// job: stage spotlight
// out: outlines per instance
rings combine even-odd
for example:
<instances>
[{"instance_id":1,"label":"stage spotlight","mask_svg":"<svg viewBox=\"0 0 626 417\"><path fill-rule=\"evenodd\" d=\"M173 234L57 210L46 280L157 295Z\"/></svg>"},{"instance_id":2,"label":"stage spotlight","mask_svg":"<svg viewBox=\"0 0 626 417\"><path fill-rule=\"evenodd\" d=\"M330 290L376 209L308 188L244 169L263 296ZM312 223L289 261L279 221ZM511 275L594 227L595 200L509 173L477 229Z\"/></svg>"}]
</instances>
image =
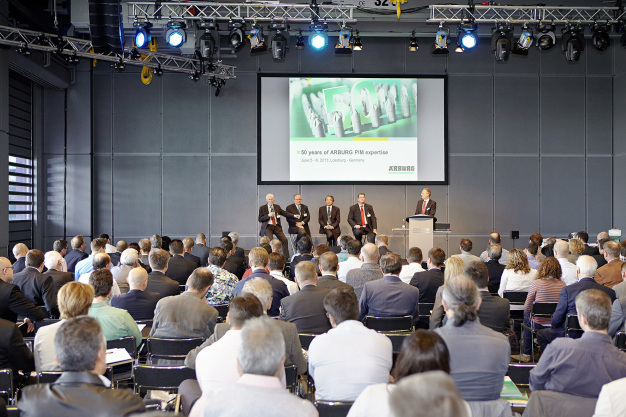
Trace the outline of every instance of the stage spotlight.
<instances>
[{"instance_id":1,"label":"stage spotlight","mask_svg":"<svg viewBox=\"0 0 626 417\"><path fill-rule=\"evenodd\" d=\"M160 64L155 68L153 68L153 73L159 76L163 75L163 71Z\"/></svg>"},{"instance_id":2,"label":"stage spotlight","mask_svg":"<svg viewBox=\"0 0 626 417\"><path fill-rule=\"evenodd\" d=\"M150 29L153 25L149 22L140 22L136 19L133 25L136 29L134 41L136 47L140 48L144 48L149 44L151 40L151 36Z\"/></svg>"},{"instance_id":3,"label":"stage spotlight","mask_svg":"<svg viewBox=\"0 0 626 417\"><path fill-rule=\"evenodd\" d=\"M417 40L415 36L415 31L413 31L410 38L409 50L410 52L414 52L418 50L419 48Z\"/></svg>"},{"instance_id":4,"label":"stage spotlight","mask_svg":"<svg viewBox=\"0 0 626 417\"><path fill-rule=\"evenodd\" d=\"M594 23L591 29L593 33L592 38L592 44L597 51L603 51L607 49L610 45L610 37L608 33L608 25L604 24Z\"/></svg>"},{"instance_id":5,"label":"stage spotlight","mask_svg":"<svg viewBox=\"0 0 626 417\"><path fill-rule=\"evenodd\" d=\"M477 27L474 22L469 22L465 23L461 23L459 26L458 41L457 40L458 46L455 52L462 52L466 50L471 49L475 47L477 43L477 37L476 33ZM462 49L459 51L458 49Z\"/></svg>"},{"instance_id":6,"label":"stage spotlight","mask_svg":"<svg viewBox=\"0 0 626 417\"><path fill-rule=\"evenodd\" d=\"M228 27L230 31L228 41L231 48L233 54L241 49L243 46L245 38L244 33L245 26L243 22L237 22L229 21Z\"/></svg>"},{"instance_id":7,"label":"stage spotlight","mask_svg":"<svg viewBox=\"0 0 626 417\"><path fill-rule=\"evenodd\" d=\"M441 23L437 32L436 31L435 44L435 48L432 53L435 54L449 54L448 47L449 40L448 37L448 29L443 26Z\"/></svg>"},{"instance_id":8,"label":"stage spotlight","mask_svg":"<svg viewBox=\"0 0 626 417\"><path fill-rule=\"evenodd\" d=\"M185 30L186 26L185 22L181 21L169 21L167 25L168 28L166 32L165 37L166 41L170 46L178 48L184 44L186 40L186 34Z\"/></svg>"},{"instance_id":9,"label":"stage spotlight","mask_svg":"<svg viewBox=\"0 0 626 417\"><path fill-rule=\"evenodd\" d=\"M299 34L297 39L296 48L298 50L303 50L304 48L304 39L301 31L300 29Z\"/></svg>"},{"instance_id":10,"label":"stage spotlight","mask_svg":"<svg viewBox=\"0 0 626 417\"><path fill-rule=\"evenodd\" d=\"M285 21L281 22L275 22L271 23L269 29L271 30L275 30L276 34L272 38L270 48L272 52L272 56L274 60L284 60L288 49L289 49L288 42L289 44L289 25Z\"/></svg>"},{"instance_id":11,"label":"stage spotlight","mask_svg":"<svg viewBox=\"0 0 626 417\"><path fill-rule=\"evenodd\" d=\"M555 26L552 24L540 24L537 30L537 37L536 44L539 49L544 50L548 50L552 48L555 44L556 40L555 32Z\"/></svg>"},{"instance_id":12,"label":"stage spotlight","mask_svg":"<svg viewBox=\"0 0 626 417\"><path fill-rule=\"evenodd\" d=\"M125 68L125 64L122 57L120 56L119 55L118 61L113 64L114 68L119 71L123 71Z\"/></svg>"},{"instance_id":13,"label":"stage spotlight","mask_svg":"<svg viewBox=\"0 0 626 417\"><path fill-rule=\"evenodd\" d=\"M204 29L204 33L198 38L197 46L197 50L199 50L202 58L211 62L214 55L217 51L218 44L215 37L213 35L213 31L215 31L219 40L219 27L215 21L206 21L201 23L197 26L201 29Z\"/></svg>"},{"instance_id":14,"label":"stage spotlight","mask_svg":"<svg viewBox=\"0 0 626 417\"><path fill-rule=\"evenodd\" d=\"M563 28L562 46L562 50L565 54L567 61L574 62L579 60L581 52L584 50L585 41L583 32L585 28L580 24L575 25L570 23Z\"/></svg>"},{"instance_id":15,"label":"stage spotlight","mask_svg":"<svg viewBox=\"0 0 626 417\"><path fill-rule=\"evenodd\" d=\"M194 81L198 81L200 77L200 75L198 71L194 71L193 73L189 74L189 78Z\"/></svg>"},{"instance_id":16,"label":"stage spotlight","mask_svg":"<svg viewBox=\"0 0 626 417\"><path fill-rule=\"evenodd\" d=\"M351 36L350 30L349 30L344 27L340 30L336 45L335 46L335 54L352 54L351 44L350 40Z\"/></svg>"},{"instance_id":17,"label":"stage spotlight","mask_svg":"<svg viewBox=\"0 0 626 417\"><path fill-rule=\"evenodd\" d=\"M359 35L359 31L357 29L356 34L357 35L352 36L351 41L352 45L352 49L355 51L361 51L363 48L361 41L361 39Z\"/></svg>"},{"instance_id":18,"label":"stage spotlight","mask_svg":"<svg viewBox=\"0 0 626 417\"><path fill-rule=\"evenodd\" d=\"M494 54L496 61L504 61L508 60L514 40L513 38L511 25L507 23L500 23L496 25L493 31L491 43Z\"/></svg>"},{"instance_id":19,"label":"stage spotlight","mask_svg":"<svg viewBox=\"0 0 626 417\"><path fill-rule=\"evenodd\" d=\"M515 54L527 56L529 48L531 47L534 41L534 38L531 30L529 29L527 24L524 24L523 29L522 27L522 32L516 43L512 52Z\"/></svg>"},{"instance_id":20,"label":"stage spotlight","mask_svg":"<svg viewBox=\"0 0 626 417\"><path fill-rule=\"evenodd\" d=\"M20 54L24 56L28 56L32 53L30 48L29 48L28 44L24 43L23 43L18 47L17 47L16 51Z\"/></svg>"},{"instance_id":21,"label":"stage spotlight","mask_svg":"<svg viewBox=\"0 0 626 417\"><path fill-rule=\"evenodd\" d=\"M69 55L66 56L66 60L67 64L78 64L80 61L77 55L76 51L75 51Z\"/></svg>"},{"instance_id":22,"label":"stage spotlight","mask_svg":"<svg viewBox=\"0 0 626 417\"><path fill-rule=\"evenodd\" d=\"M317 22L310 26L312 33L309 40L310 44L314 49L318 50L322 49L326 47L328 43L328 36L326 31L327 27L327 24L321 22Z\"/></svg>"},{"instance_id":23,"label":"stage spotlight","mask_svg":"<svg viewBox=\"0 0 626 417\"><path fill-rule=\"evenodd\" d=\"M267 51L267 44L263 35L262 28L253 27L249 32L248 37L250 41L251 53L255 53Z\"/></svg>"}]
</instances>

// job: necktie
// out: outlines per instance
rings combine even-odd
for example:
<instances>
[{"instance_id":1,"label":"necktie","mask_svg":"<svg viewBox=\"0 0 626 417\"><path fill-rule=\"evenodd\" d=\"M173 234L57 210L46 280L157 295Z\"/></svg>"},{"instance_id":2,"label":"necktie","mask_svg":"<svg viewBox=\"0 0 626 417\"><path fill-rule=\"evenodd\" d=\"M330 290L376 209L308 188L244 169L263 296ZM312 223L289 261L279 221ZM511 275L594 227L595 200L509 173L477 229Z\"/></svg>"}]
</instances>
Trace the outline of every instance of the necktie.
<instances>
[{"instance_id":1,"label":"necktie","mask_svg":"<svg viewBox=\"0 0 626 417\"><path fill-rule=\"evenodd\" d=\"M331 223L331 210L330 206L327 206L327 224L330 225Z\"/></svg>"},{"instance_id":2,"label":"necktie","mask_svg":"<svg viewBox=\"0 0 626 417\"><path fill-rule=\"evenodd\" d=\"M299 206L297 206L298 212L300 216L301 214L301 207Z\"/></svg>"},{"instance_id":3,"label":"necktie","mask_svg":"<svg viewBox=\"0 0 626 417\"><path fill-rule=\"evenodd\" d=\"M361 226L364 226L365 224L365 216L363 206L361 206Z\"/></svg>"},{"instance_id":4,"label":"necktie","mask_svg":"<svg viewBox=\"0 0 626 417\"><path fill-rule=\"evenodd\" d=\"M425 210L427 202L425 201L424 201L422 210L422 214L425 214Z\"/></svg>"},{"instance_id":5,"label":"necktie","mask_svg":"<svg viewBox=\"0 0 626 417\"><path fill-rule=\"evenodd\" d=\"M272 223L275 227L277 225L275 217L275 215L271 217L272 219ZM271 211L273 214L274 210L273 206L271 206L271 207Z\"/></svg>"}]
</instances>

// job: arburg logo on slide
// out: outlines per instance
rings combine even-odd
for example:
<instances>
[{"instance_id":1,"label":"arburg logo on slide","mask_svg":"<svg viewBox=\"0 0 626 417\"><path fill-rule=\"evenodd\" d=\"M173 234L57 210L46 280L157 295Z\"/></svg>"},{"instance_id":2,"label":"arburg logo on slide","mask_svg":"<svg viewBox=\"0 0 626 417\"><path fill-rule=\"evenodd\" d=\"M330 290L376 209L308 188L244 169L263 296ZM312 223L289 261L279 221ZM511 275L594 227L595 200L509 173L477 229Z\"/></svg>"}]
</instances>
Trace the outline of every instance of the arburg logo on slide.
<instances>
[{"instance_id":1,"label":"arburg logo on slide","mask_svg":"<svg viewBox=\"0 0 626 417\"><path fill-rule=\"evenodd\" d=\"M389 166L389 172L400 172L398 173L405 172L415 172L415 166Z\"/></svg>"}]
</instances>

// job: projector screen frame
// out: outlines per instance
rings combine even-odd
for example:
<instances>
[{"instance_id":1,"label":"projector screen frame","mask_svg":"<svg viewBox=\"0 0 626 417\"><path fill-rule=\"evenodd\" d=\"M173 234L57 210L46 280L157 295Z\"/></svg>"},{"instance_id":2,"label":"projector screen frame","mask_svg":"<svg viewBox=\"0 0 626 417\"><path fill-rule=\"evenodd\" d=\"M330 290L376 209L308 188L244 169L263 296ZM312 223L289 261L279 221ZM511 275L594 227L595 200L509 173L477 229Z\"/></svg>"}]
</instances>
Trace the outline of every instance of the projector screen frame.
<instances>
[{"instance_id":1,"label":"projector screen frame","mask_svg":"<svg viewBox=\"0 0 626 417\"><path fill-rule=\"evenodd\" d=\"M448 74L421 74L417 75L397 74L390 74L386 73L376 74L334 73L329 74L325 73L265 73L259 72L257 75L257 185L367 185L448 185L449 181L448 107ZM262 119L261 115L262 111L262 78L279 78L287 78L386 78L409 79L442 79L444 84L443 98L444 106L443 122L444 126L443 130L444 150L443 160L444 166L444 180L440 181L331 181L272 181L262 180L262 140L261 135Z\"/></svg>"}]
</instances>

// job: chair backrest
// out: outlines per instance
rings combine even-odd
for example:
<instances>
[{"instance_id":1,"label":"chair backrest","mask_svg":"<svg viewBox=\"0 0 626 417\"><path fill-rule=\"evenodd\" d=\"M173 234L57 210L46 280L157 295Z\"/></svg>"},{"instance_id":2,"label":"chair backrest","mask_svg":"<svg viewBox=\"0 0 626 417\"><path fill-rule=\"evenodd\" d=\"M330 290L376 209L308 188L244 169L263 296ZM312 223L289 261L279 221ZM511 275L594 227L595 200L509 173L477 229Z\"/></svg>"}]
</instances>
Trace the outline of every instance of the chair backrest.
<instances>
[{"instance_id":1,"label":"chair backrest","mask_svg":"<svg viewBox=\"0 0 626 417\"><path fill-rule=\"evenodd\" d=\"M303 349L308 350L309 346L312 341L317 335L315 334L299 334L299 337L301 345Z\"/></svg>"},{"instance_id":2,"label":"chair backrest","mask_svg":"<svg viewBox=\"0 0 626 417\"><path fill-rule=\"evenodd\" d=\"M147 328L151 328L153 325L153 320L136 320L136 323L139 325L144 323Z\"/></svg>"},{"instance_id":3,"label":"chair backrest","mask_svg":"<svg viewBox=\"0 0 626 417\"><path fill-rule=\"evenodd\" d=\"M379 332L400 332L404 331L407 332L413 331L413 317L409 315L405 316L383 317L370 316L366 316L365 321L365 326Z\"/></svg>"},{"instance_id":4,"label":"chair backrest","mask_svg":"<svg viewBox=\"0 0 626 417\"><path fill-rule=\"evenodd\" d=\"M566 329L565 336L572 338L580 338L584 332L579 323L577 315L572 313L568 313L566 320Z\"/></svg>"},{"instance_id":5,"label":"chair backrest","mask_svg":"<svg viewBox=\"0 0 626 417\"><path fill-rule=\"evenodd\" d=\"M17 406L8 406L6 407L7 413L7 417L19 417L20 415L20 411Z\"/></svg>"},{"instance_id":6,"label":"chair backrest","mask_svg":"<svg viewBox=\"0 0 626 417\"><path fill-rule=\"evenodd\" d=\"M61 376L62 372L60 371L43 371L37 373L38 383L42 384L45 383L54 383ZM108 380L113 380L113 368L110 366L108 366L104 375Z\"/></svg>"},{"instance_id":7,"label":"chair backrest","mask_svg":"<svg viewBox=\"0 0 626 417\"><path fill-rule=\"evenodd\" d=\"M137 353L138 355L137 349L136 340L134 336L127 336L122 338L113 340L107 341L107 349L124 348L130 355L133 359L137 358Z\"/></svg>"},{"instance_id":8,"label":"chair backrest","mask_svg":"<svg viewBox=\"0 0 626 417\"><path fill-rule=\"evenodd\" d=\"M558 303L534 302L531 311L531 315L535 317L552 317L556 309Z\"/></svg>"},{"instance_id":9,"label":"chair backrest","mask_svg":"<svg viewBox=\"0 0 626 417\"><path fill-rule=\"evenodd\" d=\"M535 364L515 363L510 363L508 369L507 376L509 376L516 386L529 388L529 375L531 370L536 366Z\"/></svg>"},{"instance_id":10,"label":"chair backrest","mask_svg":"<svg viewBox=\"0 0 626 417\"><path fill-rule=\"evenodd\" d=\"M505 299L509 300L510 304L517 305L522 305L525 303L528 293L527 291L504 291L503 295Z\"/></svg>"},{"instance_id":11,"label":"chair backrest","mask_svg":"<svg viewBox=\"0 0 626 417\"><path fill-rule=\"evenodd\" d=\"M179 283L179 293L182 293L186 291L186 285L180 285Z\"/></svg>"},{"instance_id":12,"label":"chair backrest","mask_svg":"<svg viewBox=\"0 0 626 417\"><path fill-rule=\"evenodd\" d=\"M399 353L401 349L403 343L406 338L412 334L413 333L398 333L394 334L386 334L386 336L390 339L392 343L393 353Z\"/></svg>"},{"instance_id":13,"label":"chair backrest","mask_svg":"<svg viewBox=\"0 0 626 417\"><path fill-rule=\"evenodd\" d=\"M173 392L177 392L179 386L185 379L196 379L195 371L185 366L148 365L141 364L134 365L134 388L136 393L142 392L142 390L148 390L152 389Z\"/></svg>"},{"instance_id":14,"label":"chair backrest","mask_svg":"<svg viewBox=\"0 0 626 417\"><path fill-rule=\"evenodd\" d=\"M8 369L0 369L0 396L4 399L6 404L12 403L15 396L15 389L13 383L13 374L12 370L7 368Z\"/></svg>"},{"instance_id":15,"label":"chair backrest","mask_svg":"<svg viewBox=\"0 0 626 417\"><path fill-rule=\"evenodd\" d=\"M618 332L615 337L615 345L621 350L625 351L626 349L626 333L624 332Z\"/></svg>"},{"instance_id":16,"label":"chair backrest","mask_svg":"<svg viewBox=\"0 0 626 417\"><path fill-rule=\"evenodd\" d=\"M331 401L319 400L314 403L317 409L320 417L346 417L353 403L354 402L335 401Z\"/></svg>"},{"instance_id":17,"label":"chair backrest","mask_svg":"<svg viewBox=\"0 0 626 417\"><path fill-rule=\"evenodd\" d=\"M35 327L35 333L41 328L46 326L49 325L56 323L60 321L60 319L43 319L45 320L38 321L34 323Z\"/></svg>"},{"instance_id":18,"label":"chair backrest","mask_svg":"<svg viewBox=\"0 0 626 417\"><path fill-rule=\"evenodd\" d=\"M582 397L549 390L538 390L532 392L523 415L533 416L552 417L560 417L564 416L573 417L587 417L594 414L597 398Z\"/></svg>"},{"instance_id":19,"label":"chair backrest","mask_svg":"<svg viewBox=\"0 0 626 417\"><path fill-rule=\"evenodd\" d=\"M419 316L429 317L434 307L434 303L419 303L418 307L419 311Z\"/></svg>"},{"instance_id":20,"label":"chair backrest","mask_svg":"<svg viewBox=\"0 0 626 417\"><path fill-rule=\"evenodd\" d=\"M200 338L177 339L147 338L148 357L151 359L158 358L178 360L183 360L189 352L204 342L204 339Z\"/></svg>"},{"instance_id":21,"label":"chair backrest","mask_svg":"<svg viewBox=\"0 0 626 417\"><path fill-rule=\"evenodd\" d=\"M285 366L285 371L286 387L289 391L293 393L296 392L297 386L297 366L295 365L289 365Z\"/></svg>"}]
</instances>

